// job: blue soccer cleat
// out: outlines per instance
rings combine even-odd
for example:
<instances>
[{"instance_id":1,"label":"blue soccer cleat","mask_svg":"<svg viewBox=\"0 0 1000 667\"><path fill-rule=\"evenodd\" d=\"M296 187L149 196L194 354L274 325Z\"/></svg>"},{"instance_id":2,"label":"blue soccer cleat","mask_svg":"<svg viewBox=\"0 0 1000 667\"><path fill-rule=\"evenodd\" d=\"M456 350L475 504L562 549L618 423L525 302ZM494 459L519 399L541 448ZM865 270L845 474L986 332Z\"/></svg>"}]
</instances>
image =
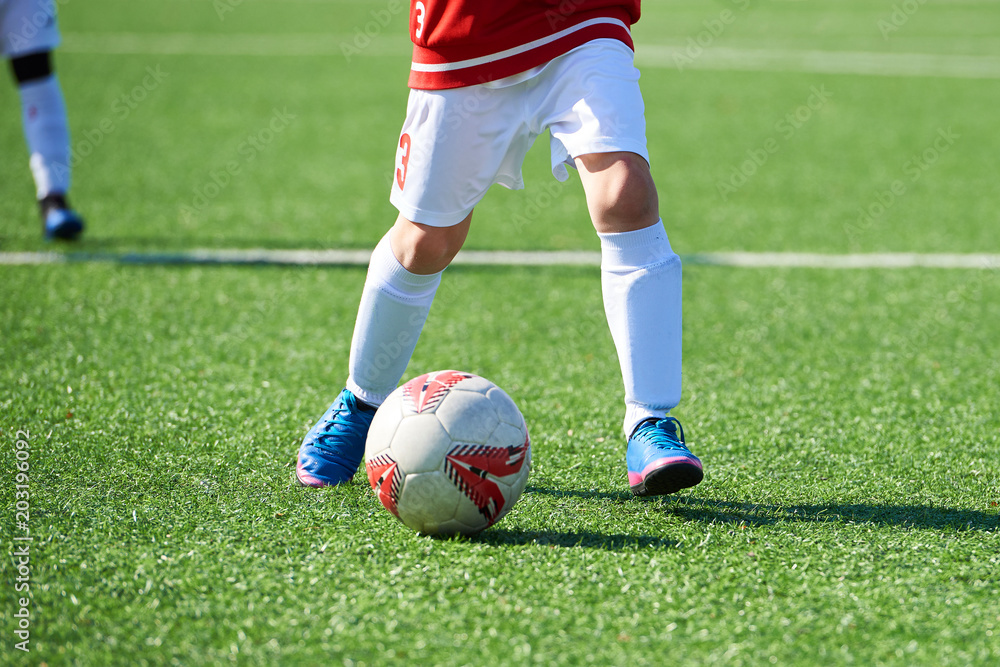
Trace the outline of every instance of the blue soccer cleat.
<instances>
[{"instance_id":1,"label":"blue soccer cleat","mask_svg":"<svg viewBox=\"0 0 1000 667\"><path fill-rule=\"evenodd\" d=\"M363 460L366 439L376 408L361 402L345 388L328 410L306 436L299 450L295 476L303 486L313 487L332 486L350 481Z\"/></svg>"},{"instance_id":2,"label":"blue soccer cleat","mask_svg":"<svg viewBox=\"0 0 1000 667\"><path fill-rule=\"evenodd\" d=\"M686 447L682 428L679 421L671 416L663 419L648 419L637 426L628 441L626 460L630 488L636 496L667 495L698 484L703 478L702 462Z\"/></svg>"},{"instance_id":3,"label":"blue soccer cleat","mask_svg":"<svg viewBox=\"0 0 1000 667\"><path fill-rule=\"evenodd\" d=\"M64 195L49 195L39 202L42 210L43 224L43 233L46 240L58 239L63 240L76 240L84 230L84 223L82 218L74 211L68 207Z\"/></svg>"}]
</instances>

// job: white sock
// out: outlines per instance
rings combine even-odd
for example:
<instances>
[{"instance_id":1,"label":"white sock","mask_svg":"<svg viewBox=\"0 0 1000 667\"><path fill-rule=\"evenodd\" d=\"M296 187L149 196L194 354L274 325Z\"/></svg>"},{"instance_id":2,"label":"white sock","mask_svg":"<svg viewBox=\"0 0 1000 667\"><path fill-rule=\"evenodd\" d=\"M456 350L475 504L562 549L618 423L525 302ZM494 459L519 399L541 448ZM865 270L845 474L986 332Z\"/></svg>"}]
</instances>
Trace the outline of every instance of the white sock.
<instances>
[{"instance_id":1,"label":"white sock","mask_svg":"<svg viewBox=\"0 0 1000 667\"><path fill-rule=\"evenodd\" d=\"M30 166L35 181L38 200L51 193L66 194L70 185L70 143L65 103L57 77L53 74L43 79L30 81L19 85L22 108L23 129L30 155Z\"/></svg>"},{"instance_id":2,"label":"white sock","mask_svg":"<svg viewBox=\"0 0 1000 667\"><path fill-rule=\"evenodd\" d=\"M623 427L627 438L641 421L652 417L661 418L680 402L681 388L682 281L680 259L672 250L661 220L652 226L641 230L621 233L599 234L602 250L602 285L606 315L616 347L624 379L626 411Z\"/></svg>"},{"instance_id":3,"label":"white sock","mask_svg":"<svg viewBox=\"0 0 1000 667\"><path fill-rule=\"evenodd\" d=\"M407 366L429 312L442 272L429 275L410 274L398 261L392 251L388 233L375 248L371 258L352 341L347 388L364 402L377 406L396 388Z\"/></svg>"}]
</instances>

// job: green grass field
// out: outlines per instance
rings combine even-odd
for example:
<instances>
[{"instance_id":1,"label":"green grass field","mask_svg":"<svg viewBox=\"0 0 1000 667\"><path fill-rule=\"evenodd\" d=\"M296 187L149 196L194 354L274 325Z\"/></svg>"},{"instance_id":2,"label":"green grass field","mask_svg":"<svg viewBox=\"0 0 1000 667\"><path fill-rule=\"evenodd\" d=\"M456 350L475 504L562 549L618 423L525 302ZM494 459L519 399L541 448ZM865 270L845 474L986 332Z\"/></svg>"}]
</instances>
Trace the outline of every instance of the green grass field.
<instances>
[{"instance_id":1,"label":"green grass field","mask_svg":"<svg viewBox=\"0 0 1000 667\"><path fill-rule=\"evenodd\" d=\"M596 268L457 266L449 269L406 377L441 367L463 368L495 380L519 403L532 432L534 469L523 499L501 523L472 539L440 540L413 535L384 510L365 483L312 491L293 483L294 456L302 436L343 386L363 267L180 266L83 263L0 267L0 439L5 556L0 562L0 663L9 664L867 665L992 665L1000 662L1000 273L979 269L753 269L689 264L685 269L685 395L675 413L707 469L704 483L676 496L641 501L628 493L621 436L621 378L603 312ZM387 186L405 106L408 60L405 4L350 1L94 0L60 4L64 43L57 56L77 153L72 200L89 220L86 237L72 248L42 243L13 82L0 80L0 251L115 253L203 248L370 248L393 220ZM878 25L894 13L893 2L647 2L635 31L662 214L677 252L745 251L998 253L997 116L1000 100L1000 12L987 0L922 4L886 37ZM478 210L467 248L597 250L578 181L556 185L542 144L528 155L525 192L492 191ZM709 49L831 52L948 59L969 56L976 75L924 76L709 66L711 55L682 70L655 49L683 47L726 9L734 14ZM17 440L29 445L30 654L15 649L18 603ZM719 184L771 138L779 147L735 192L720 193ZM778 125L816 90L829 95L790 135ZM342 50L384 10L389 18L360 53L346 59ZM896 180L906 188L880 215L858 220ZM213 176L235 161L239 172L212 190Z\"/></svg>"}]
</instances>

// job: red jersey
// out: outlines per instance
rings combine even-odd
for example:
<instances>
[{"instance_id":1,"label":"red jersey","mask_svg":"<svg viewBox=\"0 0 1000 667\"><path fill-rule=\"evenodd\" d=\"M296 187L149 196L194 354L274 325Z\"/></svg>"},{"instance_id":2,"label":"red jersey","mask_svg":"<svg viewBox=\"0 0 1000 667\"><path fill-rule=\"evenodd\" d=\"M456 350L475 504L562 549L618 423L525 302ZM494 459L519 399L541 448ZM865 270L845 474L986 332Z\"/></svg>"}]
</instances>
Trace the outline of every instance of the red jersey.
<instances>
[{"instance_id":1,"label":"red jersey","mask_svg":"<svg viewBox=\"0 0 1000 667\"><path fill-rule=\"evenodd\" d=\"M414 44L409 87L421 89L446 89L478 84L510 76L547 62L589 41L600 38L615 38L634 49L629 28L640 18L640 0L411 0L410 37Z\"/></svg>"}]
</instances>

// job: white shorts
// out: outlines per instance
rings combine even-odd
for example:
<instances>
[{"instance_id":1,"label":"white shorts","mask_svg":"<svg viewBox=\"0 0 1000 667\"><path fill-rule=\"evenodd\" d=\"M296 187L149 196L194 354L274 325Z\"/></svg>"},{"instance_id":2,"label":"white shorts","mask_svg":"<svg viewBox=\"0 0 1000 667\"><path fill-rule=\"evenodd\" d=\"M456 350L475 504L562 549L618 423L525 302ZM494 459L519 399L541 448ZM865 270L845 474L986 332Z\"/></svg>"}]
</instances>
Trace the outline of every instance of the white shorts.
<instances>
[{"instance_id":1,"label":"white shorts","mask_svg":"<svg viewBox=\"0 0 1000 667\"><path fill-rule=\"evenodd\" d=\"M644 106L638 84L639 73L633 64L633 51L616 39L594 40L533 70L490 83L447 90L410 90L406 117L399 140L390 201L407 220L442 228L462 222L494 183L516 190L524 187L521 169L526 153L539 135L549 130L552 173L561 182L568 178L567 165L575 167L573 159L584 154L624 151L636 153L648 161L645 132Z\"/></svg>"},{"instance_id":2,"label":"white shorts","mask_svg":"<svg viewBox=\"0 0 1000 667\"><path fill-rule=\"evenodd\" d=\"M54 0L0 0L0 54L8 58L12 58L37 52L50 51L56 48L61 40L56 21L56 6Z\"/></svg>"}]
</instances>

